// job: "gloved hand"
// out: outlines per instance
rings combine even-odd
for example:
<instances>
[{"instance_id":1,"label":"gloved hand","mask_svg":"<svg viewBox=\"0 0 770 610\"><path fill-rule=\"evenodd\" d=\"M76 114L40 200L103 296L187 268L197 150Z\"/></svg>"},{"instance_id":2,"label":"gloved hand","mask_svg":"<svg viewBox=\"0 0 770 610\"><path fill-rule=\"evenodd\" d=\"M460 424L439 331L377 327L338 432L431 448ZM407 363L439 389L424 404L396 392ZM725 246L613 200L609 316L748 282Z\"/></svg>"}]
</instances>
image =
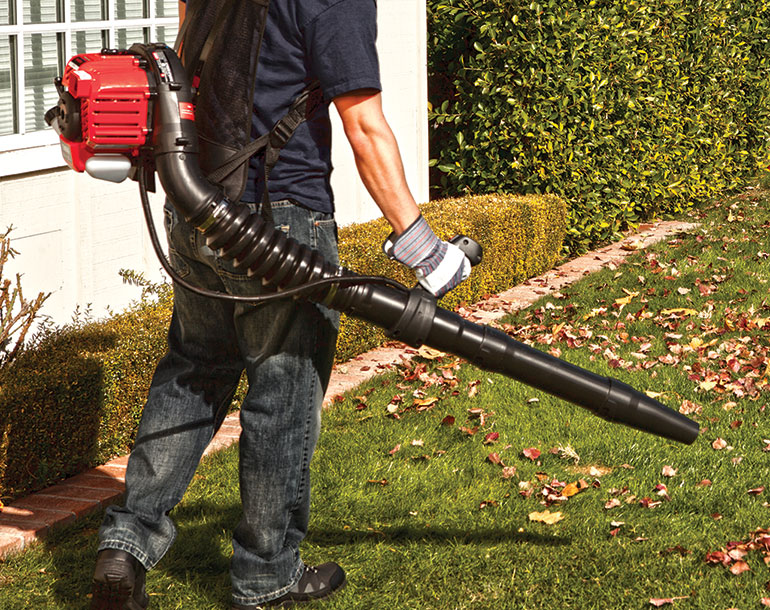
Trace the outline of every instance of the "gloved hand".
<instances>
[{"instance_id":1,"label":"gloved hand","mask_svg":"<svg viewBox=\"0 0 770 610\"><path fill-rule=\"evenodd\" d=\"M451 243L440 240L432 231L424 217L420 215L399 237L392 233L383 244L383 249L388 257L396 260L413 269L420 285L437 297L441 297L466 279L470 273L471 263L460 248Z\"/></svg>"}]
</instances>

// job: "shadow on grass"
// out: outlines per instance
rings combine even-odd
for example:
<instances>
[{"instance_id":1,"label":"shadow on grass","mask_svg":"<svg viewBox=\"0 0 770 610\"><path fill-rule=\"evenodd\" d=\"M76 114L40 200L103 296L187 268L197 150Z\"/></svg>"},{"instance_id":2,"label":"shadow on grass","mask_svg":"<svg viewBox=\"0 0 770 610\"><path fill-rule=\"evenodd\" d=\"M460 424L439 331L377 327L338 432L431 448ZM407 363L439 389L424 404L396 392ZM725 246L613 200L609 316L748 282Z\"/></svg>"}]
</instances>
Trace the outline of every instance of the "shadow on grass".
<instances>
[{"instance_id":1,"label":"shadow on grass","mask_svg":"<svg viewBox=\"0 0 770 610\"><path fill-rule=\"evenodd\" d=\"M177 539L167 554L149 574L147 587L153 606L159 609L180 607L201 608L228 607L230 596L229 569L232 532L239 520L241 512L240 504L224 497L220 502L210 499L191 499L178 506L171 514L178 528ZM316 546L374 546L384 542L390 545L424 543L428 545L495 544L502 542L557 548L570 546L573 541L569 536L514 531L501 527L466 529L455 527L408 525L391 527L382 531L338 528L322 528L312 524L306 542ZM104 514L100 512L69 526L55 528L42 542L47 575L47 604L38 607L79 610L89 608L90 583L98 544L98 530ZM14 579L19 589L40 589L42 584L35 568L26 567L24 575Z\"/></svg>"},{"instance_id":2,"label":"shadow on grass","mask_svg":"<svg viewBox=\"0 0 770 610\"><path fill-rule=\"evenodd\" d=\"M393 546L400 543L423 542L434 544L487 543L513 542L556 547L572 545L571 537L538 534L531 532L519 532L498 528L491 528L472 531L456 528L406 526L404 527L390 528L384 531L376 530L357 530L349 529L325 530L311 529L306 538L307 542L320 546L332 546L361 543L368 540L374 542L387 542Z\"/></svg>"}]
</instances>

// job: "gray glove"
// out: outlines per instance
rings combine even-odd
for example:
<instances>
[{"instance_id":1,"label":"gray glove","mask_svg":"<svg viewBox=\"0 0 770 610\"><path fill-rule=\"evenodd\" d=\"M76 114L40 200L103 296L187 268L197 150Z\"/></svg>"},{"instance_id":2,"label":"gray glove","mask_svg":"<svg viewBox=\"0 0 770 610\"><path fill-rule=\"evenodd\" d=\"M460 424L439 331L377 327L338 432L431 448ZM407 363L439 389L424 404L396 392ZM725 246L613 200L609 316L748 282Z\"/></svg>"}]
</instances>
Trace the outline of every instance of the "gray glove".
<instances>
[{"instance_id":1,"label":"gray glove","mask_svg":"<svg viewBox=\"0 0 770 610\"><path fill-rule=\"evenodd\" d=\"M420 285L437 297L441 297L466 279L470 273L471 263L460 248L451 243L440 240L432 231L424 217L420 215L406 230L397 237L392 232L383 245L386 255L413 269Z\"/></svg>"}]
</instances>

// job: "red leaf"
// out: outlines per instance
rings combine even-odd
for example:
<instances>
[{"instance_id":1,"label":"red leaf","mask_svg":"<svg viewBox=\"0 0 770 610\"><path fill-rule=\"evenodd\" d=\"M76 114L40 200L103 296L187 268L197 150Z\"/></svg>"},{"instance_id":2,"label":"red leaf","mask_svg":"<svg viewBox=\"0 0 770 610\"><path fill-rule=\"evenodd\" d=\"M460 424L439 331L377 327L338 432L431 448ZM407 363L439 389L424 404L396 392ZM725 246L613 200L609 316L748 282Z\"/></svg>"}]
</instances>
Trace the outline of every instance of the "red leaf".
<instances>
[{"instance_id":1,"label":"red leaf","mask_svg":"<svg viewBox=\"0 0 770 610\"><path fill-rule=\"evenodd\" d=\"M400 450L401 446L400 444L397 444L394 448L389 451L389 455L394 455L396 452Z\"/></svg>"},{"instance_id":2,"label":"red leaf","mask_svg":"<svg viewBox=\"0 0 770 610\"><path fill-rule=\"evenodd\" d=\"M726 565L730 563L731 559L728 554L722 551L714 551L706 554L705 559L706 562L712 564L721 564Z\"/></svg>"},{"instance_id":3,"label":"red leaf","mask_svg":"<svg viewBox=\"0 0 770 610\"><path fill-rule=\"evenodd\" d=\"M487 460L494 464L498 465L502 465L502 461L498 453L494 452L495 453L491 453L487 456Z\"/></svg>"},{"instance_id":4,"label":"red leaf","mask_svg":"<svg viewBox=\"0 0 770 610\"><path fill-rule=\"evenodd\" d=\"M455 417L451 415L447 415L441 420L440 424L446 426L450 426L454 425L455 421Z\"/></svg>"},{"instance_id":5,"label":"red leaf","mask_svg":"<svg viewBox=\"0 0 770 610\"><path fill-rule=\"evenodd\" d=\"M765 489L764 485L759 487L751 489L750 489L746 492L751 495L758 495L763 493Z\"/></svg>"},{"instance_id":6,"label":"red leaf","mask_svg":"<svg viewBox=\"0 0 770 610\"><path fill-rule=\"evenodd\" d=\"M539 449L532 447L534 448L527 448L522 451L523 455L533 461L538 459L540 457L541 453Z\"/></svg>"},{"instance_id":7,"label":"red leaf","mask_svg":"<svg viewBox=\"0 0 770 610\"><path fill-rule=\"evenodd\" d=\"M499 439L499 433L495 432L491 432L486 435L484 439L483 444L492 444L498 441Z\"/></svg>"}]
</instances>

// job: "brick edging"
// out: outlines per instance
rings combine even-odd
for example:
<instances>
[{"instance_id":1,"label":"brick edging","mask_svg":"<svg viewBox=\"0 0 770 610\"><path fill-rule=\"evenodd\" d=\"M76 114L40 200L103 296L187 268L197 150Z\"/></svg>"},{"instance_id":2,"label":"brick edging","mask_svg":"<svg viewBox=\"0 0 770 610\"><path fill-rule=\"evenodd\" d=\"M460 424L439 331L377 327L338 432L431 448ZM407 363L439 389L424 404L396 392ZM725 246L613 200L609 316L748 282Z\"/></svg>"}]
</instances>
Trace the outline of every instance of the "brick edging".
<instances>
[{"instance_id":1,"label":"brick edging","mask_svg":"<svg viewBox=\"0 0 770 610\"><path fill-rule=\"evenodd\" d=\"M128 456L123 456L98 467L86 471L41 491L17 500L6 506L0 506L0 560L12 553L22 550L27 544L44 535L50 528L74 521L118 501L125 491L125 472ZM690 230L696 226L689 223L670 221L640 226L640 232L615 243L572 260L544 274L467 308L461 308L458 313L475 322L487 324L515 310L525 308L543 296L555 292L588 274L612 263L619 263L632 252L657 242L674 233ZM334 398L400 362L411 358L416 351L407 347L382 347L358 356L346 363L334 367L323 405L328 406ZM238 440L240 434L239 413L229 414L206 450L206 455L229 446Z\"/></svg>"}]
</instances>

